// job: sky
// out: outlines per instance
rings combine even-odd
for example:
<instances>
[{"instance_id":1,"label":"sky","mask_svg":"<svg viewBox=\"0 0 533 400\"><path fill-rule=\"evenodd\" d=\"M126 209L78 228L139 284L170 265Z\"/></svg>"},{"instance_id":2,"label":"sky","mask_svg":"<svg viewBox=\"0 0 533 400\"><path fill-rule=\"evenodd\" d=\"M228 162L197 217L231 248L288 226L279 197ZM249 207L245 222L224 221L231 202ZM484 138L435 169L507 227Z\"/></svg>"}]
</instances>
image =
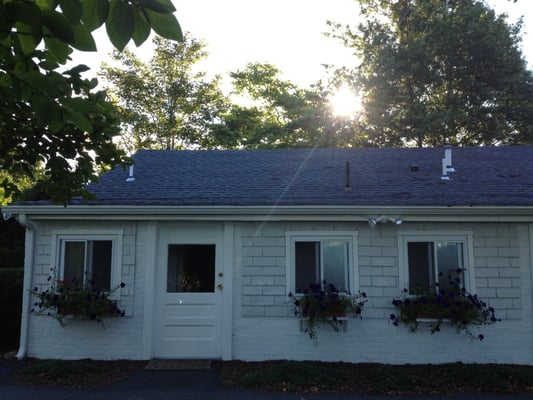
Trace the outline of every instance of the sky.
<instances>
[{"instance_id":1,"label":"sky","mask_svg":"<svg viewBox=\"0 0 533 400\"><path fill-rule=\"evenodd\" d=\"M330 32L330 28L326 25L326 20L357 26L358 18L358 10L357 1L351 0L172 0L177 10L175 14L184 32L189 32L194 38L204 40L209 57L200 64L200 69L211 75L218 74L226 77L228 72L244 68L248 62L270 62L283 72L282 78L292 81L302 87L306 87L325 76L324 63L339 66L354 66L357 61L345 47L338 40L324 37L323 32ZM490 6L494 8L498 14L505 12L509 14L509 22L514 23L523 14L524 20L522 50L531 68L533 64L533 0L519 0L515 3L507 0L487 0ZM94 71L99 70L101 62L107 60L112 48L104 32L100 31L96 36L99 50L97 54L80 54L81 58L75 58L77 63L86 63ZM152 48L149 40L139 48L128 47L142 58L148 60L152 54Z\"/></svg>"}]
</instances>

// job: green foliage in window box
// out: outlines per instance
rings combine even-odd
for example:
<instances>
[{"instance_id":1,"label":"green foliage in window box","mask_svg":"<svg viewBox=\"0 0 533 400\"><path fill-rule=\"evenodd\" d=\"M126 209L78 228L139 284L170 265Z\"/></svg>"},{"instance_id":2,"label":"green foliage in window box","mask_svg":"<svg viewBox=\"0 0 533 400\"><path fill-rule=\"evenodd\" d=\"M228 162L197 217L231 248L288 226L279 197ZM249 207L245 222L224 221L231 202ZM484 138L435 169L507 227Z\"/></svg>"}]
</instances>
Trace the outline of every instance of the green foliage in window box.
<instances>
[{"instance_id":1,"label":"green foliage in window box","mask_svg":"<svg viewBox=\"0 0 533 400\"><path fill-rule=\"evenodd\" d=\"M295 295L291 293L288 295L295 307L294 311L295 315L306 319L307 323L307 327L306 331L311 339L316 339L316 327L323 323L330 325L334 331L338 332L344 321L339 317L344 317L348 315L352 315L360 318L362 313L363 307L367 300L365 292L359 292L355 295L345 292L339 292L334 285L323 282L310 285L303 295Z\"/></svg>"},{"instance_id":2,"label":"green foliage in window box","mask_svg":"<svg viewBox=\"0 0 533 400\"><path fill-rule=\"evenodd\" d=\"M62 325L64 317L69 316L81 319L93 320L97 322L102 322L104 317L108 317L125 316L125 311L119 309L116 300L112 300L112 294L119 289L126 286L123 282L111 291L105 291L95 287L92 280L85 284L79 282L75 280L70 281L64 280L53 280L50 276L48 281L52 281L50 288L44 291L39 292L37 287L31 292L39 299L34 304L32 312L49 315L55 317Z\"/></svg>"},{"instance_id":3,"label":"green foliage in window box","mask_svg":"<svg viewBox=\"0 0 533 400\"><path fill-rule=\"evenodd\" d=\"M489 306L476 295L468 293L460 284L460 279L448 275L449 283L445 289L437 287L433 290L410 295L407 289L404 289L400 296L393 299L392 303L397 310L390 317L394 325L404 324L408 327L410 332L416 332L421 321L428 320L430 328L432 334L440 331L441 325L445 322L455 327L458 332L463 332L472 338L483 340L484 336L480 334L476 336L469 330L471 326L492 324L499 320L495 317L495 309Z\"/></svg>"}]
</instances>

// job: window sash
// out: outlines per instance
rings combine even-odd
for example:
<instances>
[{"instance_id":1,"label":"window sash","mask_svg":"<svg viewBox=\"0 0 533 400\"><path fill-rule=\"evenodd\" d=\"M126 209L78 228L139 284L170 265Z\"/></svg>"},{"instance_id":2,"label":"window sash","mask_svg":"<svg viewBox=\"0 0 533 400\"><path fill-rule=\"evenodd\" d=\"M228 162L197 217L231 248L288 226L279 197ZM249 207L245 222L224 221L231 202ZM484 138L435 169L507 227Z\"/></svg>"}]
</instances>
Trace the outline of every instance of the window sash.
<instances>
[{"instance_id":1,"label":"window sash","mask_svg":"<svg viewBox=\"0 0 533 400\"><path fill-rule=\"evenodd\" d=\"M91 280L96 288L106 290L110 290L112 285L113 277L113 265L114 241L109 239L82 240L78 239L61 239L61 245L60 260L61 270L60 277L70 281L75 280L82 284L88 284Z\"/></svg>"},{"instance_id":2,"label":"window sash","mask_svg":"<svg viewBox=\"0 0 533 400\"><path fill-rule=\"evenodd\" d=\"M424 239L416 240L406 239L408 285L410 293L417 293L421 291L438 291L442 288L450 287L449 281L458 277L462 288L466 287L465 265L466 261L466 240L442 239L430 240ZM421 260L425 253L426 262Z\"/></svg>"},{"instance_id":3,"label":"window sash","mask_svg":"<svg viewBox=\"0 0 533 400\"><path fill-rule=\"evenodd\" d=\"M331 283L335 285L339 291L350 291L351 245L352 241L347 239L331 238L320 239L306 238L294 238L291 246L293 253L292 263L294 274L294 288L296 293L302 293L308 288L309 284L323 282ZM310 263L309 268L305 266Z\"/></svg>"}]
</instances>

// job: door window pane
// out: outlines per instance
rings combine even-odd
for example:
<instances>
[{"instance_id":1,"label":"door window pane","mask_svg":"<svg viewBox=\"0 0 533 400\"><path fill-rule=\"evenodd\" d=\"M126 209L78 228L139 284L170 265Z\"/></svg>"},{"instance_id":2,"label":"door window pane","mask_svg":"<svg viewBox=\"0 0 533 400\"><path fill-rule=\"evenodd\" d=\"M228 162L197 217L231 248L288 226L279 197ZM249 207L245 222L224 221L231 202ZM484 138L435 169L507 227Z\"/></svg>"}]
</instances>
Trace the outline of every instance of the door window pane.
<instances>
[{"instance_id":1,"label":"door window pane","mask_svg":"<svg viewBox=\"0 0 533 400\"><path fill-rule=\"evenodd\" d=\"M214 292L215 288L215 245L194 245L189 244L183 245L171 244L168 248L167 293L182 292Z\"/></svg>"}]
</instances>

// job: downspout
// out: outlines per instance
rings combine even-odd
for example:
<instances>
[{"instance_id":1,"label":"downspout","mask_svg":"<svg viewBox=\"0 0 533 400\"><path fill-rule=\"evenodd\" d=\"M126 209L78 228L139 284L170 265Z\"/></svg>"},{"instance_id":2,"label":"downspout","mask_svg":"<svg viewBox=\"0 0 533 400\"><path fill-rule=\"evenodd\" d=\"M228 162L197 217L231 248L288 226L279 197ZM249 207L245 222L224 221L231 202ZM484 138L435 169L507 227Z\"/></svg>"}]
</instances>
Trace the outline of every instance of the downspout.
<instances>
[{"instance_id":1,"label":"downspout","mask_svg":"<svg viewBox=\"0 0 533 400\"><path fill-rule=\"evenodd\" d=\"M20 339L19 348L16 358L21 361L25 356L27 352L29 323L31 300L31 288L33 272L33 268L35 249L35 234L37 227L36 222L28 220L25 214L20 214L17 218L17 220L22 226L26 228L25 235L25 245L24 268L23 291L22 306Z\"/></svg>"}]
</instances>

